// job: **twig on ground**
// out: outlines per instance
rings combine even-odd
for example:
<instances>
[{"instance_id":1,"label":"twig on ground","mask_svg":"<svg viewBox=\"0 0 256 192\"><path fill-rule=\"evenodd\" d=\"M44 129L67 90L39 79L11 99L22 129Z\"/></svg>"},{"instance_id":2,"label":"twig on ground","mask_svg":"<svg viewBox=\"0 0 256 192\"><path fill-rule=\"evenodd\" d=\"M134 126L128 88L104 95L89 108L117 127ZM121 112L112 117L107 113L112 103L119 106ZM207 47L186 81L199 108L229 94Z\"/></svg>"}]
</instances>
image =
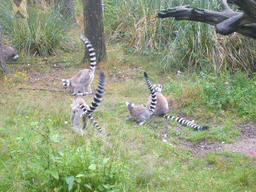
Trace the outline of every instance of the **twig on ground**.
<instances>
[{"instance_id":1,"label":"twig on ground","mask_svg":"<svg viewBox=\"0 0 256 192\"><path fill-rule=\"evenodd\" d=\"M17 89L24 90L37 90L44 91L57 92L65 92L61 90L51 89L37 88L32 88L20 87Z\"/></svg>"}]
</instances>

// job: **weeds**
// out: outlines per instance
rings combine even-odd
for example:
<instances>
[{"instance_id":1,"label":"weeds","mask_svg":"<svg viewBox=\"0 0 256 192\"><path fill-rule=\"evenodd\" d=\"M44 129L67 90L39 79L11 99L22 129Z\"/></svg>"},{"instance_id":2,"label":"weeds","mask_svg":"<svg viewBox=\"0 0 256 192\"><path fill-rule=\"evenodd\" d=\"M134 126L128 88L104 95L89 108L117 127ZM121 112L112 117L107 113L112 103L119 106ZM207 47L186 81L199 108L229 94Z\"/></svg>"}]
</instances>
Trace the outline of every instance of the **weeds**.
<instances>
[{"instance_id":1,"label":"weeds","mask_svg":"<svg viewBox=\"0 0 256 192\"><path fill-rule=\"evenodd\" d=\"M255 119L255 107L256 101L254 95L256 94L255 90L256 86L254 78L248 78L245 74L241 72L231 75L229 71L226 71L226 73L220 72L216 76L215 74L211 75L209 74L201 73L199 77L195 77L192 81L188 81L184 84L182 77L174 79L175 78L169 78L169 82L165 84L166 92L171 93L173 97L177 98L180 102L182 107L190 107L195 108L199 106L204 106L208 108L207 112L213 110L215 114L222 114L228 111L236 113L242 117L248 119Z\"/></svg>"},{"instance_id":2,"label":"weeds","mask_svg":"<svg viewBox=\"0 0 256 192\"><path fill-rule=\"evenodd\" d=\"M8 1L1 1L0 5L1 9L0 14L0 19L2 26L4 30L4 34L8 36L11 44L18 50L16 51L23 53L31 55L37 55L35 54L46 56L55 54L57 50L61 50L62 49L66 50L68 46L64 46L63 42L67 40L71 25L71 22L62 18L60 14L58 9L54 9L54 7L44 7L42 8L30 6L27 7L28 17L27 19L23 19L14 17L10 6L11 3Z\"/></svg>"},{"instance_id":3,"label":"weeds","mask_svg":"<svg viewBox=\"0 0 256 192\"><path fill-rule=\"evenodd\" d=\"M206 76L202 75L202 82L201 80L203 90L202 97L206 105L217 110L225 110L236 111L240 115L244 117L251 118L255 118L254 107L256 103L254 96L256 94L255 89L256 84L254 79L248 79L245 74L239 72L232 76L228 72L224 75L221 74L215 77L211 76Z\"/></svg>"},{"instance_id":4,"label":"weeds","mask_svg":"<svg viewBox=\"0 0 256 192\"><path fill-rule=\"evenodd\" d=\"M112 50L112 59L101 64L107 75L106 91L101 105L95 113L100 127L108 129L112 136L104 139L89 122L85 135L82 137L74 132L69 124L70 104L70 97L69 92L17 91L19 84L42 87L46 85L45 81L35 81L36 74L33 74L33 79L27 79L28 75L37 70L31 66L30 73L21 72L9 73L1 81L6 85L1 88L0 109L0 171L0 189L4 191L246 191L254 191L256 180L255 158L251 158L242 154L224 150L219 152L211 151L203 157L194 156L188 147L179 146L177 138L196 142L200 140L231 142L240 135L240 131L236 127L236 123L244 119L255 120L255 79L239 72L233 75L227 70L219 72L222 65L229 65L228 56L224 58L214 52L220 46L208 48L212 38L216 42L214 33L209 37L213 29L209 27L206 34L204 30L209 26L184 22L175 22L171 19L158 20L154 17L156 10L186 3L189 1L110 1L106 1L105 12L109 17L108 32L113 32L108 42L123 41ZM149 94L141 72L145 70L152 74L152 83L161 83L165 85L164 93L171 105L171 112L199 118L195 122L206 119L210 126L208 131L194 131L184 126L181 131L175 129L177 122L169 122L160 118L151 119L142 126L132 123L126 123L124 119L129 115L125 101L129 100L145 105ZM40 73L47 73L47 84L58 89L61 85L60 79L68 72L73 73L78 70L65 65L65 71L55 71L39 59ZM175 70L183 71L180 75L159 73L162 70ZM201 3L200 7L210 8L210 2L194 1L192 3ZM166 139L162 142L161 135L157 131L165 131ZM191 70L196 69L197 74L187 72L188 66ZM249 53L254 55L244 46L245 55ZM89 95L85 98L91 101L93 96ZM68 52L64 59L70 58ZM97 84L92 83L94 91ZM204 49L213 50L206 53ZM189 34L186 39L183 34ZM140 41L142 45L133 42ZM219 65L215 64L222 59Z\"/></svg>"},{"instance_id":5,"label":"weeds","mask_svg":"<svg viewBox=\"0 0 256 192\"><path fill-rule=\"evenodd\" d=\"M235 121L232 115L224 120L226 125L217 127L210 127L209 131L194 131L186 127L182 127L182 132L173 130L176 123L168 122L161 118L150 119L145 125L139 126L135 123L128 123L124 120L129 114L125 101L130 100L140 104L146 104L148 93L140 68L136 70L129 69L121 63L113 66L111 61L103 66L110 69L105 73L113 76L107 76L106 93L100 107L95 113L96 120L102 128L108 130L112 135L108 138L103 137L89 122L85 135L82 137L74 132L69 124L70 104L70 96L65 92L58 92L22 91L16 92L16 85L10 89L6 87L4 91L8 89L8 94L1 94L0 103L1 116L0 127L1 164L0 188L5 191L40 191L44 190L51 191L88 191L92 190L103 191L140 191L149 190L154 191L189 190L194 191L203 188L207 191L216 190L220 191L235 190L251 190L255 188L255 168L247 162L255 162L244 155L236 155L230 152L211 153L205 157L192 156L190 149L178 145L177 138L194 141L203 140L230 142L240 134L239 130L235 128ZM174 96L178 108L172 108L172 112L181 111L188 115L192 114L199 118L205 116L210 117L210 111L218 119L217 109L208 107L201 98L204 84L212 83L205 75L188 77L183 73L179 75L170 75L169 82L165 84L164 94L169 99ZM246 88L249 84L241 80L245 77L241 75L234 78L226 74L221 76L223 83L227 81L235 87ZM164 82L169 78L152 75L152 83ZM167 138L163 142L157 130L162 131L163 127L167 132ZM130 79L116 80L116 76L127 75ZM33 78L22 82L23 85L33 83ZM93 95L88 95L85 100L91 101ZM61 86L57 82L51 85L55 87ZM37 86L44 86L43 82ZM92 89L97 88L94 83ZM228 107L222 111L230 110ZM211 125L216 122L211 120ZM243 169L240 168L243 163Z\"/></svg>"},{"instance_id":6,"label":"weeds","mask_svg":"<svg viewBox=\"0 0 256 192\"><path fill-rule=\"evenodd\" d=\"M116 161L112 158L102 157L99 152L97 143L92 141L93 145L86 145L73 148L69 145L64 145L59 136L52 131L53 123L53 119L41 119L40 122L36 121L32 121L26 129L25 133L17 137L15 143L13 143L9 153L11 155L13 162L18 162L17 177L17 182L20 183L23 190L44 190L51 189L69 191L73 190L84 191L91 190L104 191L113 190L118 186L120 174L126 169L125 165ZM16 124L9 120L8 120L6 125L12 126ZM27 119L35 119L35 117L27 117ZM21 157L24 161L18 161ZM6 172L5 174L12 174L10 171L10 173ZM8 155L8 151L5 155L4 156Z\"/></svg>"},{"instance_id":7,"label":"weeds","mask_svg":"<svg viewBox=\"0 0 256 192\"><path fill-rule=\"evenodd\" d=\"M228 69L233 72L239 69L250 75L255 71L255 62L256 55L255 42L238 34L234 34L227 37L221 36L215 33L214 27L206 24L188 21L176 21L172 18L161 19L157 18L156 13L160 10L182 5L189 4L193 7L208 9L212 10L221 9L217 1L172 1L166 0L158 1L140 0L142 1L124 0L116 2L112 0L107 0L104 12L107 37L109 42L120 42L120 41L128 45L123 49L140 54L147 52L157 52L157 55L149 54L153 57L158 57L157 66L163 71L169 72L175 70L201 71L210 72Z\"/></svg>"}]
</instances>

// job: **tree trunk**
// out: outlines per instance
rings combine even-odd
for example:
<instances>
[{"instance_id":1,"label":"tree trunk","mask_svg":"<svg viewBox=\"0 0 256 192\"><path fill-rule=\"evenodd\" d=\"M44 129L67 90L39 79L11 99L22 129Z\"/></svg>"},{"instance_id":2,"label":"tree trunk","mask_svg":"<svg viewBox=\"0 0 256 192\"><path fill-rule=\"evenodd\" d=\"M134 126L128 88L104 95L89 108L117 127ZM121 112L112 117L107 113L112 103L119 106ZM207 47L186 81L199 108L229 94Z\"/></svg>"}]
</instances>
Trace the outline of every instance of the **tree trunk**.
<instances>
[{"instance_id":1,"label":"tree trunk","mask_svg":"<svg viewBox=\"0 0 256 192\"><path fill-rule=\"evenodd\" d=\"M65 19L68 19L74 23L76 23L74 8L73 0L55 0L55 6L57 6L60 10L60 14L64 16Z\"/></svg>"},{"instance_id":2,"label":"tree trunk","mask_svg":"<svg viewBox=\"0 0 256 192\"><path fill-rule=\"evenodd\" d=\"M1 21L0 23L0 60L1 68L3 72L6 72L6 64L4 54L3 47L2 34Z\"/></svg>"},{"instance_id":3,"label":"tree trunk","mask_svg":"<svg viewBox=\"0 0 256 192\"><path fill-rule=\"evenodd\" d=\"M102 5L102 0L83 0L83 4L84 24L84 31L85 35L91 42L94 48L96 53L97 61L99 62L106 58L106 50L104 34L103 16ZM89 59L87 50L85 48L85 53L83 63L88 57Z\"/></svg>"}]
</instances>

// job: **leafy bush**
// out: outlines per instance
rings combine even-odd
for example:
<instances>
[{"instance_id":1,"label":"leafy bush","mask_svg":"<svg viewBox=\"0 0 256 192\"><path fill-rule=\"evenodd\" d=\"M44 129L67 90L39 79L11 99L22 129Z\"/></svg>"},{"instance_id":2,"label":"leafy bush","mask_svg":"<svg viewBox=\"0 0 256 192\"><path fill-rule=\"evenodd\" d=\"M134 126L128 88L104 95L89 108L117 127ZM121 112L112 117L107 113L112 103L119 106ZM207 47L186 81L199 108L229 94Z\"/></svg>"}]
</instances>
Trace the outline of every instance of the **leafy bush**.
<instances>
[{"instance_id":1,"label":"leafy bush","mask_svg":"<svg viewBox=\"0 0 256 192\"><path fill-rule=\"evenodd\" d=\"M66 41L71 25L71 21L63 19L58 8L52 6L40 7L27 6L28 17L27 20L13 16L12 9L10 5L10 1L1 1L0 6L0 19L4 33L11 40L10 44L15 46L19 52L23 52L32 55L38 54L39 55L44 55L42 56L55 54L57 49L63 49L67 48L61 44Z\"/></svg>"},{"instance_id":2,"label":"leafy bush","mask_svg":"<svg viewBox=\"0 0 256 192\"><path fill-rule=\"evenodd\" d=\"M202 82L200 79L200 83L202 83L202 95L204 103L209 107L221 110L229 110L234 111L243 116L249 118L255 118L256 116L255 110L256 102L256 97L255 99L256 91L256 83L255 79L251 79L247 77L244 73L239 72L232 76L228 73L225 75L219 74L221 75L214 76L202 75Z\"/></svg>"},{"instance_id":3,"label":"leafy bush","mask_svg":"<svg viewBox=\"0 0 256 192\"><path fill-rule=\"evenodd\" d=\"M15 181L20 184L21 190L26 191L98 191L110 191L118 188L121 181L120 177L126 169L126 166L122 163L117 162L113 157L107 157L101 154L96 140L92 139L91 144L71 146L63 143L59 138L59 134L52 131L53 121L52 119L42 119L39 121L31 121L24 134L14 139L14 145L11 150L12 162L6 163L15 167L18 162L18 166L15 171L16 175ZM5 123L9 125L16 125L16 123L9 120ZM12 186L1 186L9 190ZM32 117L27 117L27 119L35 119ZM12 171L9 173L4 173L12 175ZM18 160L22 158L22 162Z\"/></svg>"},{"instance_id":4,"label":"leafy bush","mask_svg":"<svg viewBox=\"0 0 256 192\"><path fill-rule=\"evenodd\" d=\"M169 78L169 82L165 84L165 88L164 91L173 95L183 108L185 107L192 108L199 108L205 106L214 112L214 114L223 114L224 111L228 111L233 112L239 115L244 118L249 119L254 119L256 116L256 96L256 82L255 78L249 78L245 73L241 72L232 75L227 70L226 73L220 72L217 74L209 74L201 73L200 76L196 76L189 80L182 76L177 79L173 78Z\"/></svg>"}]
</instances>

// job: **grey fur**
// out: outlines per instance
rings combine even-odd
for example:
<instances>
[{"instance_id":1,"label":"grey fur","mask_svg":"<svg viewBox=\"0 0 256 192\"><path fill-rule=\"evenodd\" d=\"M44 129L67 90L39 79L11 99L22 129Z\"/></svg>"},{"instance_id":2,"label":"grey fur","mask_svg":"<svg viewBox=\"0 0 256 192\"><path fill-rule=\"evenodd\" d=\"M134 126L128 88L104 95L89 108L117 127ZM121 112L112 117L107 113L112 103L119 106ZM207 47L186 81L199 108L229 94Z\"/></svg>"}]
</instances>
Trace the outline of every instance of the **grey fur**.
<instances>
[{"instance_id":1,"label":"grey fur","mask_svg":"<svg viewBox=\"0 0 256 192\"><path fill-rule=\"evenodd\" d=\"M69 79L62 79L63 86L65 89L70 86L73 87L74 87L74 91L72 95L76 95L80 92L83 95L90 94L92 93L91 88L91 84L94 79L95 68L97 63L96 62L96 54L94 49L91 43L88 38L87 38L83 35L81 35L81 39L85 44L89 52L90 60L90 68L88 69L83 69L79 71L76 75ZM85 87L87 91L85 93Z\"/></svg>"},{"instance_id":2,"label":"grey fur","mask_svg":"<svg viewBox=\"0 0 256 192\"><path fill-rule=\"evenodd\" d=\"M80 118L82 117L82 126L81 130L85 129L87 121L87 116L82 116L83 110L78 106L83 105L88 108L89 108L89 107L85 101L81 98L75 98L77 99L72 99L72 102L74 102L70 105L71 109L71 114L70 119L72 127L73 126L77 129L79 129L78 124Z\"/></svg>"},{"instance_id":3,"label":"grey fur","mask_svg":"<svg viewBox=\"0 0 256 192\"><path fill-rule=\"evenodd\" d=\"M17 60L19 56L13 48L9 46L5 45L3 45L3 50L5 59L8 60L9 60L12 56L14 60Z\"/></svg>"},{"instance_id":4,"label":"grey fur","mask_svg":"<svg viewBox=\"0 0 256 192\"><path fill-rule=\"evenodd\" d=\"M170 119L176 121L185 126L193 128L197 130L203 130L208 129L208 126L200 126L195 123L192 121L183 119L183 118L171 116L171 115L165 113L169 112L168 102L166 98L165 98L161 92L163 90L164 86L159 84L154 84L153 87L154 91L155 90L157 98L157 102L155 112L154 110L154 115L159 116L163 116L168 119ZM148 110L150 106L151 96L150 94L147 105Z\"/></svg>"},{"instance_id":5,"label":"grey fur","mask_svg":"<svg viewBox=\"0 0 256 192\"><path fill-rule=\"evenodd\" d=\"M102 97L104 93L105 81L105 76L103 72L100 73L100 78L96 92L93 100L90 106L82 99L80 98L76 98L71 107L71 123L75 126L73 127L78 128L77 121L78 123L79 118L81 118L82 116L83 124L81 130L82 134L83 132L83 131L86 127L88 119L91 121L98 131L104 135L108 136L111 135L104 132L93 118L91 114L92 113L95 111L100 104Z\"/></svg>"},{"instance_id":6,"label":"grey fur","mask_svg":"<svg viewBox=\"0 0 256 192\"><path fill-rule=\"evenodd\" d=\"M153 88L155 91L155 93L157 97L157 102L155 110L153 114L153 115L162 116L166 114L169 110L168 103L167 99L165 98L161 92L164 87L164 86L159 84L155 84L154 83ZM147 106L145 107L149 108L151 103L151 94L148 99Z\"/></svg>"},{"instance_id":7,"label":"grey fur","mask_svg":"<svg viewBox=\"0 0 256 192\"><path fill-rule=\"evenodd\" d=\"M146 82L151 94L151 99L152 97L150 104L149 108L148 108L141 106L135 106L134 103L130 102L127 102L126 104L130 113L130 117L128 117L127 116L126 121L128 121L132 119L136 119L139 124L139 125L143 125L146 121L146 120L150 118L150 117L154 112L157 103L156 100L157 100L154 89L153 89L148 77L147 73L145 71L144 74Z\"/></svg>"}]
</instances>

